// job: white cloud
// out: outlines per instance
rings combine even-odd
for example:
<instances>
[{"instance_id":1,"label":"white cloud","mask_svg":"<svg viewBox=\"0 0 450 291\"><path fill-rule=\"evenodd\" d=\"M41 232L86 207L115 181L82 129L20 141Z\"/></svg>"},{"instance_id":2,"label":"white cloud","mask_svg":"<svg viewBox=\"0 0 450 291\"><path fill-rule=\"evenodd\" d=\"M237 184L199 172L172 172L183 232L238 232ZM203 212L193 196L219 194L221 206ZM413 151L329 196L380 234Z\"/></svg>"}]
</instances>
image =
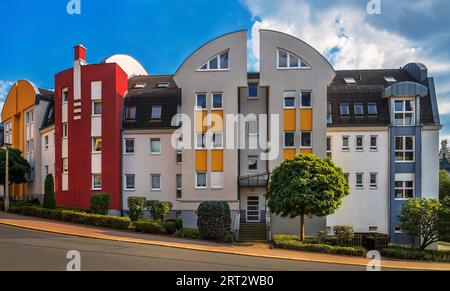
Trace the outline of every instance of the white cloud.
<instances>
[{"instance_id":1,"label":"white cloud","mask_svg":"<svg viewBox=\"0 0 450 291\"><path fill-rule=\"evenodd\" d=\"M0 112L2 111L4 103L5 100L10 88L14 83L13 82L0 80Z\"/></svg>"}]
</instances>

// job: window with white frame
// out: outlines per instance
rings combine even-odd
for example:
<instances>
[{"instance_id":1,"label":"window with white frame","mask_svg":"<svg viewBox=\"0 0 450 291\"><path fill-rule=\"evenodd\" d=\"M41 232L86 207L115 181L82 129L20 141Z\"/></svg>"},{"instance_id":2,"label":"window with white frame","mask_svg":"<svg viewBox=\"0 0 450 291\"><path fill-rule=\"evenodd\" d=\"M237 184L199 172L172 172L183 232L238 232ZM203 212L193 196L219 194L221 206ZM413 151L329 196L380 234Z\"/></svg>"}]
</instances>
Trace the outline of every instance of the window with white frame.
<instances>
[{"instance_id":1,"label":"window with white frame","mask_svg":"<svg viewBox=\"0 0 450 291\"><path fill-rule=\"evenodd\" d=\"M151 119L154 120L161 120L162 112L162 106L158 105L154 105L156 106L152 106Z\"/></svg>"},{"instance_id":2,"label":"window with white frame","mask_svg":"<svg viewBox=\"0 0 450 291\"><path fill-rule=\"evenodd\" d=\"M223 94L221 93L213 93L212 96L212 109L215 110L222 110L223 108Z\"/></svg>"},{"instance_id":3,"label":"window with white frame","mask_svg":"<svg viewBox=\"0 0 450 291\"><path fill-rule=\"evenodd\" d=\"M150 141L150 152L152 155L156 155L161 154L161 142L160 138L151 138Z\"/></svg>"},{"instance_id":4,"label":"window with white frame","mask_svg":"<svg viewBox=\"0 0 450 291\"><path fill-rule=\"evenodd\" d=\"M294 91L288 91L284 92L284 108L287 109L295 109L295 101L296 97L295 96L296 92Z\"/></svg>"},{"instance_id":5,"label":"window with white frame","mask_svg":"<svg viewBox=\"0 0 450 291\"><path fill-rule=\"evenodd\" d=\"M378 113L377 104L375 103L369 103L368 106L368 114L371 116L377 115Z\"/></svg>"},{"instance_id":6,"label":"window with white frame","mask_svg":"<svg viewBox=\"0 0 450 291\"><path fill-rule=\"evenodd\" d=\"M206 110L207 108L207 94L205 93L197 93L196 96L196 110Z\"/></svg>"},{"instance_id":7,"label":"window with white frame","mask_svg":"<svg viewBox=\"0 0 450 291\"><path fill-rule=\"evenodd\" d=\"M223 147L223 133L221 132L217 132L212 134L212 143L213 149L222 149Z\"/></svg>"},{"instance_id":8,"label":"window with white frame","mask_svg":"<svg viewBox=\"0 0 450 291\"><path fill-rule=\"evenodd\" d=\"M312 148L312 133L308 131L302 131L301 134L301 147L304 148Z\"/></svg>"},{"instance_id":9,"label":"window with white frame","mask_svg":"<svg viewBox=\"0 0 450 291\"><path fill-rule=\"evenodd\" d=\"M214 189L222 189L223 187L223 172L211 172L211 188Z\"/></svg>"},{"instance_id":10,"label":"window with white frame","mask_svg":"<svg viewBox=\"0 0 450 291\"><path fill-rule=\"evenodd\" d=\"M370 173L370 188L374 189L377 188L378 184L377 185L377 180L378 174L376 173Z\"/></svg>"},{"instance_id":11,"label":"window with white frame","mask_svg":"<svg viewBox=\"0 0 450 291\"><path fill-rule=\"evenodd\" d=\"M159 174L152 174L151 177L151 190L154 191L160 191L161 189L161 175Z\"/></svg>"},{"instance_id":12,"label":"window with white frame","mask_svg":"<svg viewBox=\"0 0 450 291\"><path fill-rule=\"evenodd\" d=\"M364 136L357 136L356 139L356 151L364 151Z\"/></svg>"},{"instance_id":13,"label":"window with white frame","mask_svg":"<svg viewBox=\"0 0 450 291\"><path fill-rule=\"evenodd\" d=\"M350 149L349 143L350 137L348 136L343 136L342 139L342 151L349 151Z\"/></svg>"},{"instance_id":14,"label":"window with white frame","mask_svg":"<svg viewBox=\"0 0 450 291\"><path fill-rule=\"evenodd\" d=\"M411 126L415 124L415 109L414 100L395 100L394 103L394 111L395 125L398 126Z\"/></svg>"},{"instance_id":15,"label":"window with white frame","mask_svg":"<svg viewBox=\"0 0 450 291\"><path fill-rule=\"evenodd\" d=\"M204 133L196 133L196 149L205 149L206 147L206 134Z\"/></svg>"},{"instance_id":16,"label":"window with white frame","mask_svg":"<svg viewBox=\"0 0 450 291\"><path fill-rule=\"evenodd\" d=\"M62 103L67 103L69 98L68 95L68 88L63 88L61 92L62 98Z\"/></svg>"},{"instance_id":17,"label":"window with white frame","mask_svg":"<svg viewBox=\"0 0 450 291\"><path fill-rule=\"evenodd\" d=\"M293 54L281 49L278 49L278 69L295 69L310 68L310 66L303 60L299 57Z\"/></svg>"},{"instance_id":18,"label":"window with white frame","mask_svg":"<svg viewBox=\"0 0 450 291\"><path fill-rule=\"evenodd\" d=\"M126 121L132 121L136 120L136 107L132 106L129 106L125 107L125 117Z\"/></svg>"},{"instance_id":19,"label":"window with white frame","mask_svg":"<svg viewBox=\"0 0 450 291\"><path fill-rule=\"evenodd\" d=\"M68 123L63 123L62 128L62 138L65 139L63 138L68 138Z\"/></svg>"},{"instance_id":20,"label":"window with white frame","mask_svg":"<svg viewBox=\"0 0 450 291\"><path fill-rule=\"evenodd\" d=\"M92 152L95 153L101 153L102 151L102 138L100 137L93 137L92 140Z\"/></svg>"},{"instance_id":21,"label":"window with white frame","mask_svg":"<svg viewBox=\"0 0 450 291\"><path fill-rule=\"evenodd\" d=\"M293 132L285 132L284 135L284 148L295 148L295 133Z\"/></svg>"},{"instance_id":22,"label":"window with white frame","mask_svg":"<svg viewBox=\"0 0 450 291\"><path fill-rule=\"evenodd\" d=\"M228 70L229 68L229 51L225 51L215 56L209 60L198 69L200 71L211 71L224 70Z\"/></svg>"},{"instance_id":23,"label":"window with white frame","mask_svg":"<svg viewBox=\"0 0 450 291\"><path fill-rule=\"evenodd\" d=\"M349 106L348 104L341 104L340 107L340 112L341 116L348 116L350 115L350 111Z\"/></svg>"},{"instance_id":24,"label":"window with white frame","mask_svg":"<svg viewBox=\"0 0 450 291\"><path fill-rule=\"evenodd\" d=\"M312 106L312 92L310 91L303 91L300 93L301 101L301 107L304 108L311 108Z\"/></svg>"},{"instance_id":25,"label":"window with white frame","mask_svg":"<svg viewBox=\"0 0 450 291\"><path fill-rule=\"evenodd\" d=\"M400 200L414 199L414 181L408 181L396 180L395 183L395 199Z\"/></svg>"},{"instance_id":26,"label":"window with white frame","mask_svg":"<svg viewBox=\"0 0 450 291\"><path fill-rule=\"evenodd\" d=\"M332 137L328 136L330 137L327 137L326 147L327 153L327 157L331 159L332 157Z\"/></svg>"},{"instance_id":27,"label":"window with white frame","mask_svg":"<svg viewBox=\"0 0 450 291\"><path fill-rule=\"evenodd\" d=\"M92 189L96 190L100 190L102 187L102 175L100 174L92 174Z\"/></svg>"},{"instance_id":28,"label":"window with white frame","mask_svg":"<svg viewBox=\"0 0 450 291\"><path fill-rule=\"evenodd\" d=\"M177 199L181 199L182 197L182 174L177 174L176 177L176 185L177 193L176 197Z\"/></svg>"},{"instance_id":29,"label":"window with white frame","mask_svg":"<svg viewBox=\"0 0 450 291\"><path fill-rule=\"evenodd\" d=\"M370 150L373 151L377 151L378 149L378 136L371 136L370 139Z\"/></svg>"},{"instance_id":30,"label":"window with white frame","mask_svg":"<svg viewBox=\"0 0 450 291\"><path fill-rule=\"evenodd\" d=\"M412 136L397 136L395 140L396 145L395 146L395 158L396 162L414 162L415 158L415 154L414 137Z\"/></svg>"},{"instance_id":31,"label":"window with white frame","mask_svg":"<svg viewBox=\"0 0 450 291\"><path fill-rule=\"evenodd\" d=\"M11 121L4 123L4 127L5 137L4 142L7 144L12 144L12 125Z\"/></svg>"},{"instance_id":32,"label":"window with white frame","mask_svg":"<svg viewBox=\"0 0 450 291\"><path fill-rule=\"evenodd\" d=\"M359 103L354 105L354 112L356 116L359 116L364 115L364 109L363 104Z\"/></svg>"},{"instance_id":33,"label":"window with white frame","mask_svg":"<svg viewBox=\"0 0 450 291\"><path fill-rule=\"evenodd\" d=\"M176 158L177 164L181 164L183 159L182 159L183 141L182 136L181 136L177 139L176 152Z\"/></svg>"},{"instance_id":34,"label":"window with white frame","mask_svg":"<svg viewBox=\"0 0 450 291\"><path fill-rule=\"evenodd\" d=\"M47 134L44 138L44 146L45 150L48 150L49 146L49 137Z\"/></svg>"},{"instance_id":35,"label":"window with white frame","mask_svg":"<svg viewBox=\"0 0 450 291\"><path fill-rule=\"evenodd\" d=\"M125 153L128 154L133 154L135 151L135 140L133 139L125 139Z\"/></svg>"},{"instance_id":36,"label":"window with white frame","mask_svg":"<svg viewBox=\"0 0 450 291\"><path fill-rule=\"evenodd\" d=\"M94 116L98 116L102 115L102 101L100 100L96 100L92 101L92 115Z\"/></svg>"},{"instance_id":37,"label":"window with white frame","mask_svg":"<svg viewBox=\"0 0 450 291\"><path fill-rule=\"evenodd\" d=\"M195 177L195 181L197 183L195 184L197 189L206 189L207 187L207 174L204 172L197 172Z\"/></svg>"},{"instance_id":38,"label":"window with white frame","mask_svg":"<svg viewBox=\"0 0 450 291\"><path fill-rule=\"evenodd\" d=\"M327 106L327 124L332 124L333 119L332 116L332 103L328 103Z\"/></svg>"},{"instance_id":39,"label":"window with white frame","mask_svg":"<svg viewBox=\"0 0 450 291\"><path fill-rule=\"evenodd\" d=\"M125 174L125 190L135 190L135 175L133 174Z\"/></svg>"},{"instance_id":40,"label":"window with white frame","mask_svg":"<svg viewBox=\"0 0 450 291\"><path fill-rule=\"evenodd\" d=\"M63 158L62 161L63 169L63 173L66 174L69 172L69 163L68 158Z\"/></svg>"},{"instance_id":41,"label":"window with white frame","mask_svg":"<svg viewBox=\"0 0 450 291\"><path fill-rule=\"evenodd\" d=\"M356 188L359 189L363 189L364 187L364 174L362 173L357 173L356 176Z\"/></svg>"},{"instance_id":42,"label":"window with white frame","mask_svg":"<svg viewBox=\"0 0 450 291\"><path fill-rule=\"evenodd\" d=\"M251 155L249 156L248 157L248 170L251 171L258 171L258 156L255 156Z\"/></svg>"}]
</instances>

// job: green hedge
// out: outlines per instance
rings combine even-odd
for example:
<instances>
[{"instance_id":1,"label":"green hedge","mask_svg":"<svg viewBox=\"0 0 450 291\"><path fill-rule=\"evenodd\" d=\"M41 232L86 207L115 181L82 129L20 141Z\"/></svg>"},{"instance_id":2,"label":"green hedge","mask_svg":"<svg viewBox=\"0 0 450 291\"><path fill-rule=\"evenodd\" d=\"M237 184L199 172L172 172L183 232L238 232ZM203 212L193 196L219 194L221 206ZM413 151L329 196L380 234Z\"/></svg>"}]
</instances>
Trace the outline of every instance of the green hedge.
<instances>
[{"instance_id":1,"label":"green hedge","mask_svg":"<svg viewBox=\"0 0 450 291\"><path fill-rule=\"evenodd\" d=\"M274 246L278 248L296 250L300 251L313 252L332 254L344 255L353 256L365 256L367 252L365 248L357 246L358 247L345 247L335 246L324 244L303 243L299 241L298 236L288 235L274 235L273 240Z\"/></svg>"},{"instance_id":2,"label":"green hedge","mask_svg":"<svg viewBox=\"0 0 450 291\"><path fill-rule=\"evenodd\" d=\"M175 234L176 237L190 239L198 239L199 237L199 230L195 228L182 228L182 229L177 231Z\"/></svg>"},{"instance_id":3,"label":"green hedge","mask_svg":"<svg viewBox=\"0 0 450 291\"><path fill-rule=\"evenodd\" d=\"M440 250L428 250L422 251L418 249L408 248L410 247L396 246L390 246L384 249L380 252L383 257L406 260L428 261L437 262L450 262L450 251Z\"/></svg>"},{"instance_id":4,"label":"green hedge","mask_svg":"<svg viewBox=\"0 0 450 291\"><path fill-rule=\"evenodd\" d=\"M174 222L176 225L177 230L179 230L183 229L183 220L180 218L177 218L173 219L168 219L167 218L166 223L170 222Z\"/></svg>"},{"instance_id":5,"label":"green hedge","mask_svg":"<svg viewBox=\"0 0 450 291\"><path fill-rule=\"evenodd\" d=\"M134 222L135 230L138 232L154 234L163 234L165 233L165 229L161 222L159 221L147 221L139 220L141 221Z\"/></svg>"},{"instance_id":6,"label":"green hedge","mask_svg":"<svg viewBox=\"0 0 450 291\"><path fill-rule=\"evenodd\" d=\"M90 197L90 209L92 213L102 215L106 215L108 214L109 206L111 199L110 195L107 193L92 193Z\"/></svg>"},{"instance_id":7,"label":"green hedge","mask_svg":"<svg viewBox=\"0 0 450 291\"><path fill-rule=\"evenodd\" d=\"M231 217L230 208L228 203L224 201L208 201L200 204L197 213L198 217L197 222L199 233L200 238L204 240L208 240L224 242L232 242L232 236L230 235L231 229Z\"/></svg>"},{"instance_id":8,"label":"green hedge","mask_svg":"<svg viewBox=\"0 0 450 291\"><path fill-rule=\"evenodd\" d=\"M133 222L142 220L143 218L143 213L146 201L146 198L144 197L133 196L128 198L128 209L129 207L128 215Z\"/></svg>"},{"instance_id":9,"label":"green hedge","mask_svg":"<svg viewBox=\"0 0 450 291\"><path fill-rule=\"evenodd\" d=\"M164 225L165 233L169 235L174 235L177 231L177 224L173 221L166 221Z\"/></svg>"},{"instance_id":10,"label":"green hedge","mask_svg":"<svg viewBox=\"0 0 450 291\"><path fill-rule=\"evenodd\" d=\"M131 220L129 218L123 217L108 216L84 213L75 211L46 209L39 207L32 207L29 206L25 207L11 207L10 212L29 216L33 216L42 218L87 225L112 228L124 230L128 229L131 224Z\"/></svg>"}]
</instances>

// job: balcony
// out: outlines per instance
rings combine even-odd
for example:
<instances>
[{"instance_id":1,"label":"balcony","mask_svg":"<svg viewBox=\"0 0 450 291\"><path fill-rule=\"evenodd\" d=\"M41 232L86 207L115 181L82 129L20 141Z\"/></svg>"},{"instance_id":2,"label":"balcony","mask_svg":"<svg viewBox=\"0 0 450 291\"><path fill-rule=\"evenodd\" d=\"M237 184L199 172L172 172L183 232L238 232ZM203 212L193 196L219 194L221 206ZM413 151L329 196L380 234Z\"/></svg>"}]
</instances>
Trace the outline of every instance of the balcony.
<instances>
[{"instance_id":1,"label":"balcony","mask_svg":"<svg viewBox=\"0 0 450 291\"><path fill-rule=\"evenodd\" d=\"M266 187L268 186L269 178L269 173L261 173L257 174L242 176L239 179L239 186L242 187Z\"/></svg>"}]
</instances>

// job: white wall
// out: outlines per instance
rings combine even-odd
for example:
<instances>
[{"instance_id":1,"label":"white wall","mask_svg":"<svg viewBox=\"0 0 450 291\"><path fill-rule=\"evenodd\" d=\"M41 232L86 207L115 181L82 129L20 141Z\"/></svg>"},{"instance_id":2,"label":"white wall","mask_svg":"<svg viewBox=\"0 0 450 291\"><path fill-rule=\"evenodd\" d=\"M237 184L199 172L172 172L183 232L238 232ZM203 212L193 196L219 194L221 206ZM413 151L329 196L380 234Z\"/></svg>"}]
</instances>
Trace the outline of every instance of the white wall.
<instances>
[{"instance_id":1,"label":"white wall","mask_svg":"<svg viewBox=\"0 0 450 291\"><path fill-rule=\"evenodd\" d=\"M432 199L439 199L439 130L435 128L428 129L430 130L424 129L422 132L422 197Z\"/></svg>"},{"instance_id":2,"label":"white wall","mask_svg":"<svg viewBox=\"0 0 450 291\"><path fill-rule=\"evenodd\" d=\"M48 174L55 175L55 138L54 134L55 134L54 126L41 130L41 155L41 184L40 188L42 193L44 193L45 185L45 180L46 176L45 167L48 166ZM47 149L45 146L45 137L47 136L49 141Z\"/></svg>"},{"instance_id":3,"label":"white wall","mask_svg":"<svg viewBox=\"0 0 450 291\"><path fill-rule=\"evenodd\" d=\"M334 215L327 217L327 226L330 227L337 225L349 225L353 226L356 232L368 232L370 226L378 226L378 233L388 233L389 224L389 134L387 130L360 129L356 128L355 131L343 131L329 128L328 136L332 137L332 159L344 172L349 174L350 195L346 197L343 204ZM364 135L364 151L360 152L356 152L356 136ZM364 189L356 189L356 173L364 173ZM369 186L370 173L378 173L377 182L379 186L375 189L371 189ZM378 151L370 151L370 135L378 136ZM342 151L342 136L350 136L350 151L346 152Z\"/></svg>"}]
</instances>

